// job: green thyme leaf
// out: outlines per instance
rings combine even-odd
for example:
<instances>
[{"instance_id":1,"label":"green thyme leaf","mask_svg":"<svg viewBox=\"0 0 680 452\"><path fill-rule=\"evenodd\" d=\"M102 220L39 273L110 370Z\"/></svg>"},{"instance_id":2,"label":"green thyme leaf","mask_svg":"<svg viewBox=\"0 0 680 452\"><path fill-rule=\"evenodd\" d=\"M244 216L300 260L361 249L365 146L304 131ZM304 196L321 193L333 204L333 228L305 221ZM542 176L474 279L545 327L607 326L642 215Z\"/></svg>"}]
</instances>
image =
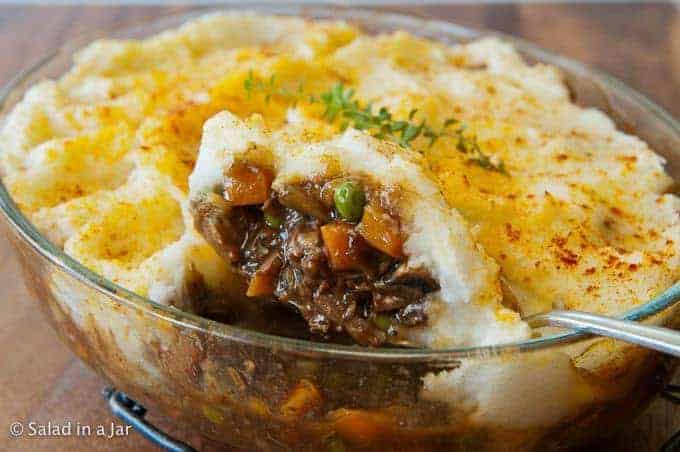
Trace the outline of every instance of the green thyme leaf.
<instances>
[{"instance_id":1,"label":"green thyme leaf","mask_svg":"<svg viewBox=\"0 0 680 452\"><path fill-rule=\"evenodd\" d=\"M453 118L450 118L446 120L443 125L443 128L446 128L450 126L459 122L457 119Z\"/></svg>"},{"instance_id":2,"label":"green thyme leaf","mask_svg":"<svg viewBox=\"0 0 680 452\"><path fill-rule=\"evenodd\" d=\"M422 124L419 126L415 126L412 124L408 124L404 130L403 130L400 142L407 145L417 137L421 132L423 127Z\"/></svg>"},{"instance_id":3,"label":"green thyme leaf","mask_svg":"<svg viewBox=\"0 0 680 452\"><path fill-rule=\"evenodd\" d=\"M289 90L283 86L278 86L277 81L276 74L272 74L267 80L255 75L252 69L248 71L248 75L244 81L244 88L246 91L249 99L256 93L262 94L267 105L275 95L295 105L302 93L302 83L300 82L298 86L298 93L294 94Z\"/></svg>"}]
</instances>

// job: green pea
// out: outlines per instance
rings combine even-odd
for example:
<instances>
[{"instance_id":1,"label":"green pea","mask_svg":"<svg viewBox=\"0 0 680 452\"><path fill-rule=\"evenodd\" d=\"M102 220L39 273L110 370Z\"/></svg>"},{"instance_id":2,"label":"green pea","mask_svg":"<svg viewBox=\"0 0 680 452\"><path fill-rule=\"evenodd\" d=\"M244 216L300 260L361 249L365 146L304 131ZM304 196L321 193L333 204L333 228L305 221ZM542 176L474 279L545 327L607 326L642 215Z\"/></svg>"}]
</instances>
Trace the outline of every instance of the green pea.
<instances>
[{"instance_id":1,"label":"green pea","mask_svg":"<svg viewBox=\"0 0 680 452\"><path fill-rule=\"evenodd\" d=\"M346 181L339 185L334 192L334 201L335 207L343 219L353 222L358 222L361 218L366 201L365 194L361 187L357 183L350 181Z\"/></svg>"},{"instance_id":2,"label":"green pea","mask_svg":"<svg viewBox=\"0 0 680 452\"><path fill-rule=\"evenodd\" d=\"M283 222L281 218L269 212L265 211L264 213L264 217L265 223L268 227L274 229L278 229L282 226Z\"/></svg>"},{"instance_id":3,"label":"green pea","mask_svg":"<svg viewBox=\"0 0 680 452\"><path fill-rule=\"evenodd\" d=\"M375 326L379 329L383 331L387 331L390 327L392 324L392 320L391 316L382 314L377 314L372 320Z\"/></svg>"}]
</instances>

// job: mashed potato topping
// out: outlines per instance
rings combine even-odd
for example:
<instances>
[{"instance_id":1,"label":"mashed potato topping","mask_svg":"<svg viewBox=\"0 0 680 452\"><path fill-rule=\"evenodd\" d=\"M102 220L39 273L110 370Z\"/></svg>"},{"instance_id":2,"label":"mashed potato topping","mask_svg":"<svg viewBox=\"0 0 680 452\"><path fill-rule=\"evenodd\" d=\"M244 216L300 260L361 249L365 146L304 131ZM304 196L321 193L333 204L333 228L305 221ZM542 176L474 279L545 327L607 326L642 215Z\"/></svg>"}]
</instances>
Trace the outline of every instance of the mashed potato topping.
<instances>
[{"instance_id":1,"label":"mashed potato topping","mask_svg":"<svg viewBox=\"0 0 680 452\"><path fill-rule=\"evenodd\" d=\"M265 140L281 152L323 154L328 146L346 165L365 165L389 179L404 158L410 169L398 176L433 194L412 224L421 221L422 240L454 247L456 260L448 263L420 254L449 286L457 301L481 305L479 293L493 294L493 310L476 309L431 312L434 323L418 339L433 346L469 345L522 338L529 333L516 316L557 308L617 313L645 301L671 285L680 276L680 199L666 192L673 181L663 171L663 160L637 138L619 131L601 111L574 106L558 71L550 66L526 64L510 45L493 38L449 47L401 32L376 36L365 35L349 24L241 14L212 14L143 41L97 41L78 53L72 69L57 81L46 80L31 88L6 119L0 135L0 160L4 181L20 208L52 240L72 256L113 281L160 302L190 309L182 289L190 275L199 273L211 291L230 293L237 285L221 259L194 230L188 210L189 190L203 190L214 184L222 150ZM495 162L503 162L504 171L493 171L461 152L458 134L444 135L431 145L427 136L419 135L404 149L323 119L323 106L312 100L338 83L353 89L356 100L388 109L394 118L425 121L439 131L451 117L464 126L464 139L473 141ZM436 228L438 215L455 225L457 240L441 239ZM293 159L285 171L309 171L323 160ZM373 161L371 156L386 146L395 154L391 161ZM420 253L414 238L413 255Z\"/></svg>"}]
</instances>

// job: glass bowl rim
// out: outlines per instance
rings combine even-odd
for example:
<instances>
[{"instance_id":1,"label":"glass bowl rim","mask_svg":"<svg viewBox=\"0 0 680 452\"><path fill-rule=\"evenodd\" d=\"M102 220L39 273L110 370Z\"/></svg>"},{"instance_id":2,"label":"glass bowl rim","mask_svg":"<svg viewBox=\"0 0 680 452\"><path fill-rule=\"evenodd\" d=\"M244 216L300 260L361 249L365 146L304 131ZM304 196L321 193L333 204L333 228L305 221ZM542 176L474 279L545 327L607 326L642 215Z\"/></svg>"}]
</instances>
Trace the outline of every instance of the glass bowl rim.
<instances>
[{"instance_id":1,"label":"glass bowl rim","mask_svg":"<svg viewBox=\"0 0 680 452\"><path fill-rule=\"evenodd\" d=\"M268 334L222 323L157 303L116 284L84 266L51 243L20 211L0 179L0 211L13 232L44 258L66 273L93 289L120 303L181 327L200 331L227 340L304 355L324 355L334 358L362 359L385 361L449 361L464 358L526 352L550 348L587 339L586 335L575 332L563 332L548 336L517 342L492 345L434 349L373 348L317 342ZM278 5L227 6L216 9L195 8L188 11L161 16L143 25L128 25L121 28L112 27L104 31L104 35L160 26L162 31L168 25L177 26L185 21L204 14L235 11L351 21L357 19L408 26L409 30L422 29L442 32L458 40L492 36L497 36L513 45L523 53L566 69L577 76L584 74L632 100L680 137L680 124L670 114L647 98L610 75L571 59L560 56L521 39L498 32L461 26L450 22L400 13L386 12L374 9L331 6L321 7ZM75 43L81 43L82 37L70 39L34 64L19 72L0 89L0 109L4 109L6 103L17 88L61 53L72 51ZM658 313L680 301L680 281L651 300L625 313L620 318L637 321ZM101 30L91 36L98 37L102 36Z\"/></svg>"}]
</instances>

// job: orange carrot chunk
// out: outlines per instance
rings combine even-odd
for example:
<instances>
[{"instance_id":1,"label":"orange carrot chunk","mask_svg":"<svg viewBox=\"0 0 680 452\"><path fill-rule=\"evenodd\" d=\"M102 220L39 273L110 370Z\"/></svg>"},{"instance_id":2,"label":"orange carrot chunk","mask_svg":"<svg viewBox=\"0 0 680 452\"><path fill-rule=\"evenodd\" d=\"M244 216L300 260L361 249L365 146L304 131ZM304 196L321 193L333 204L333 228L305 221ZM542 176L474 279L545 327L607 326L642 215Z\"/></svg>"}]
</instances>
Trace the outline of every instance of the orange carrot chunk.
<instances>
[{"instance_id":1,"label":"orange carrot chunk","mask_svg":"<svg viewBox=\"0 0 680 452\"><path fill-rule=\"evenodd\" d=\"M314 384L305 379L301 379L293 389L284 403L281 407L281 413L286 416L290 416L299 417L303 416L308 412L320 406L322 402L321 394Z\"/></svg>"},{"instance_id":2,"label":"orange carrot chunk","mask_svg":"<svg viewBox=\"0 0 680 452\"><path fill-rule=\"evenodd\" d=\"M224 185L224 197L232 206L241 206L262 204L269 198L271 187L272 175L269 170L245 163L235 163L230 169L226 175Z\"/></svg>"},{"instance_id":3,"label":"orange carrot chunk","mask_svg":"<svg viewBox=\"0 0 680 452\"><path fill-rule=\"evenodd\" d=\"M361 235L370 245L378 250L383 252L394 258L403 257L402 240L399 226L399 222L383 209L375 204L368 204L364 209L363 215L357 229Z\"/></svg>"},{"instance_id":4,"label":"orange carrot chunk","mask_svg":"<svg viewBox=\"0 0 680 452\"><path fill-rule=\"evenodd\" d=\"M254 297L271 295L275 289L275 276L267 274L255 274L251 280L248 286L246 294L249 297Z\"/></svg>"},{"instance_id":5,"label":"orange carrot chunk","mask_svg":"<svg viewBox=\"0 0 680 452\"><path fill-rule=\"evenodd\" d=\"M365 246L360 236L354 232L354 228L351 224L341 221L338 221L324 225L320 228L323 241L326 247L330 265L334 271L339 271L360 270L363 266L363 261Z\"/></svg>"},{"instance_id":6,"label":"orange carrot chunk","mask_svg":"<svg viewBox=\"0 0 680 452\"><path fill-rule=\"evenodd\" d=\"M276 278L282 264L278 254L271 254L261 265L250 280L246 293L246 296L251 297L266 296L270 295L274 292L276 285Z\"/></svg>"},{"instance_id":7,"label":"orange carrot chunk","mask_svg":"<svg viewBox=\"0 0 680 452\"><path fill-rule=\"evenodd\" d=\"M329 416L334 429L341 437L354 443L369 443L383 436L390 434L395 425L395 420L388 414L379 412L356 409L348 409L342 408L330 412Z\"/></svg>"}]
</instances>

